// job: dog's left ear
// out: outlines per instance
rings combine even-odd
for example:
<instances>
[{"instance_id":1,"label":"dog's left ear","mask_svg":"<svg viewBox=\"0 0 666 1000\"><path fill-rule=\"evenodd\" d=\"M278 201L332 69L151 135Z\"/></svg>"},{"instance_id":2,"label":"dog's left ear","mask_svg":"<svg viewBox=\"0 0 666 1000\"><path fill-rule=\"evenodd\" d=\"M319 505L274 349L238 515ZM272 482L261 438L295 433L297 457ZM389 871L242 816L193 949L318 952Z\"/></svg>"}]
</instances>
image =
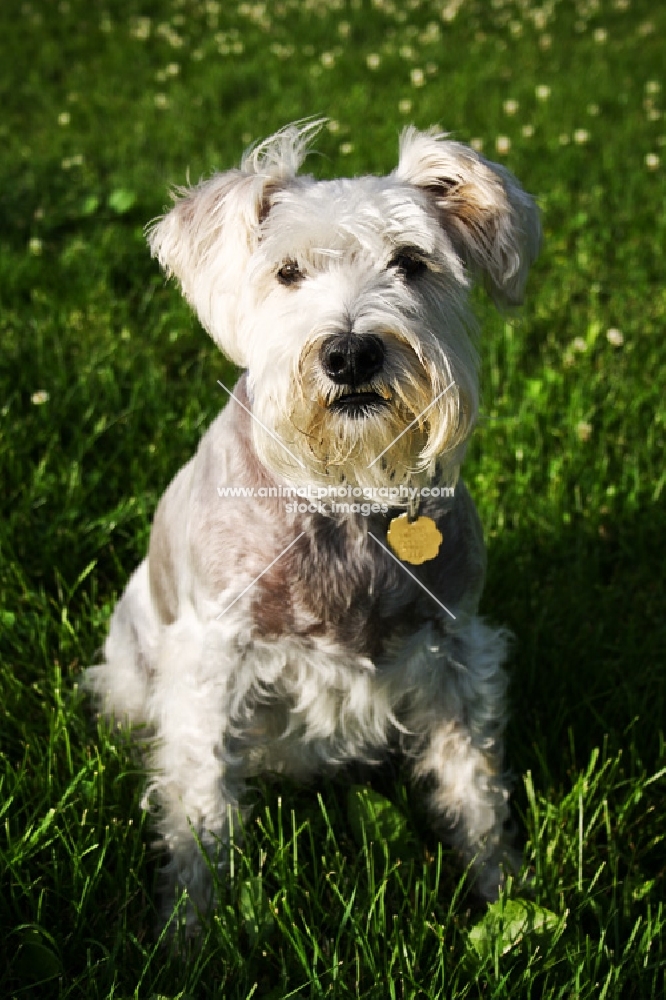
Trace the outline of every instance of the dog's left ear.
<instances>
[{"instance_id":1,"label":"dog's left ear","mask_svg":"<svg viewBox=\"0 0 666 1000\"><path fill-rule=\"evenodd\" d=\"M431 200L456 250L468 266L484 275L494 299L501 304L519 304L522 300L528 272L539 251L541 240L540 216L535 203L506 168L488 161L469 147L447 139L445 134L419 131L411 126L401 135L399 164L392 176L423 189Z\"/></svg>"}]
</instances>

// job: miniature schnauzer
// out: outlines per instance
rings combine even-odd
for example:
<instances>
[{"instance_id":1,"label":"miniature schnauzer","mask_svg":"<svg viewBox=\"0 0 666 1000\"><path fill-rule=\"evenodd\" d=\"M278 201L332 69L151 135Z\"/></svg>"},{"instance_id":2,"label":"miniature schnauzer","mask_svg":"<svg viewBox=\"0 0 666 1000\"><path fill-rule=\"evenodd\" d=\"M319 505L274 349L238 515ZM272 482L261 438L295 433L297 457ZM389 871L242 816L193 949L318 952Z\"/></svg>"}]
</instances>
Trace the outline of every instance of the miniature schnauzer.
<instances>
[{"instance_id":1,"label":"miniature schnauzer","mask_svg":"<svg viewBox=\"0 0 666 1000\"><path fill-rule=\"evenodd\" d=\"M442 134L407 128L401 137L398 167L389 175L319 181L297 174L321 121L289 126L245 153L240 167L177 192L172 209L149 228L149 245L168 275L173 275L219 348L245 372L189 462L176 476L157 507L147 557L136 570L112 616L102 664L86 671L85 684L104 715L143 729L148 780L144 800L169 851L167 912L177 891L187 890L193 915L212 904L211 864L223 863L232 823L246 808L246 780L270 770L305 779L352 761L376 761L390 746L401 748L415 778L424 780L434 826L474 869L477 888L486 899L497 895L511 848L507 845L508 791L503 759L506 633L483 622L476 614L484 579L485 553L478 515L458 473L478 411L478 359L468 298L473 281L481 277L498 304L518 303L540 243L539 211L508 171Z\"/></svg>"}]
</instances>

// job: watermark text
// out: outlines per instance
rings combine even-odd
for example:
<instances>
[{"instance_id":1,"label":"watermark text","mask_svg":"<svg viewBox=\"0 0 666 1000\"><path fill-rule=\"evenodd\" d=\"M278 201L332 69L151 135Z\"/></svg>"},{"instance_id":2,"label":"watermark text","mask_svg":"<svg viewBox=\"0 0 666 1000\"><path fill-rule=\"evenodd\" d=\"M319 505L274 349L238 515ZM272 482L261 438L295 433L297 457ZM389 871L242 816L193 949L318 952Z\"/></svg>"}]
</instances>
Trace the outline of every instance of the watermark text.
<instances>
[{"instance_id":1,"label":"watermark text","mask_svg":"<svg viewBox=\"0 0 666 1000\"><path fill-rule=\"evenodd\" d=\"M417 487L402 485L397 486L365 487L344 485L326 486L308 484L304 486L265 486L259 487L237 486L217 486L217 493L219 498L264 499L280 499L286 501L284 506L286 514L307 513L344 514L360 514L367 516L373 513L387 513L391 506L428 498L449 498L454 496L454 487L439 486Z\"/></svg>"}]
</instances>

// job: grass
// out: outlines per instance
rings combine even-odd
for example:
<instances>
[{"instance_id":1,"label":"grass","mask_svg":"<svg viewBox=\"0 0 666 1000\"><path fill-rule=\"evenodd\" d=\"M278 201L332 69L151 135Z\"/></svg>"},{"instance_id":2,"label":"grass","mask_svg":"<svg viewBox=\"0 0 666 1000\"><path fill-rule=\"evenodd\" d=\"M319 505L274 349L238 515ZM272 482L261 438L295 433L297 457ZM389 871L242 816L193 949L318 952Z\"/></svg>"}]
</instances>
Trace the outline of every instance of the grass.
<instances>
[{"instance_id":1,"label":"grass","mask_svg":"<svg viewBox=\"0 0 666 1000\"><path fill-rule=\"evenodd\" d=\"M666 992L665 812L664 444L666 186L663 55L666 13L649 0L562 0L552 3L319 0L234 4L193 0L11 1L0 7L0 457L3 487L0 527L0 924L7 957L0 968L0 994L10 997L440 998L650 998ZM364 794L335 782L308 789L265 783L216 913L195 945L166 949L155 937L154 890L159 863L139 801L141 778L124 737L96 727L76 689L83 666L95 659L114 602L144 551L156 500L224 401L215 380L235 377L148 256L141 227L164 208L169 186L236 163L244 144L311 113L332 118L309 164L318 176L392 169L401 125L438 123L508 165L540 200L546 239L521 316L499 316L478 296L484 334L484 414L465 469L489 542L489 579L482 610L514 631L509 757L515 774L514 813L532 884L511 883L498 907L487 911L475 902L451 855L430 837L416 793L390 772L376 778L384 825L375 823Z\"/></svg>"}]
</instances>

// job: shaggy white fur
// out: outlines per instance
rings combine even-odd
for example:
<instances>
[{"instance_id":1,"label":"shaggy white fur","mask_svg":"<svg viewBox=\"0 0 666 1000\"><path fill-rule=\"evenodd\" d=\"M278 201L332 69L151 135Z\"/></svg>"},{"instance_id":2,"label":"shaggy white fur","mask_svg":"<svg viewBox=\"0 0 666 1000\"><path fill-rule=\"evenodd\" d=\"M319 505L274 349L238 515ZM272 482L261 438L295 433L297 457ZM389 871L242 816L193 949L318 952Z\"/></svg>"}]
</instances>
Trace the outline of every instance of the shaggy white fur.
<instances>
[{"instance_id":1,"label":"shaggy white fur","mask_svg":"<svg viewBox=\"0 0 666 1000\"><path fill-rule=\"evenodd\" d=\"M192 916L211 905L210 864L223 863L230 823L243 811L246 778L267 769L307 777L352 760L376 760L397 740L418 778L427 780L434 823L476 867L478 889L489 898L497 893L508 852L503 831L509 808L502 750L505 704L505 634L475 616L486 566L479 521L458 472L478 408L478 368L467 298L473 276L481 274L498 301L518 302L541 238L537 209L509 172L438 133L404 132L398 167L391 175L320 182L296 174L319 122L289 127L244 155L241 167L180 192L173 208L150 229L150 246L169 275L173 274L220 348L247 371L229 402L162 498L155 517L148 556L135 573L113 615L102 663L87 670L85 682L103 713L143 731L148 781L144 800L170 853L165 911L170 913L176 888L188 890ZM387 529L404 498L340 513L308 503L285 503L277 488L292 485L385 490L399 485L455 487L454 496L421 499L419 512L433 519L444 536L438 553L420 566L403 567L387 548ZM236 496L220 496L226 486L239 487Z\"/></svg>"}]
</instances>

